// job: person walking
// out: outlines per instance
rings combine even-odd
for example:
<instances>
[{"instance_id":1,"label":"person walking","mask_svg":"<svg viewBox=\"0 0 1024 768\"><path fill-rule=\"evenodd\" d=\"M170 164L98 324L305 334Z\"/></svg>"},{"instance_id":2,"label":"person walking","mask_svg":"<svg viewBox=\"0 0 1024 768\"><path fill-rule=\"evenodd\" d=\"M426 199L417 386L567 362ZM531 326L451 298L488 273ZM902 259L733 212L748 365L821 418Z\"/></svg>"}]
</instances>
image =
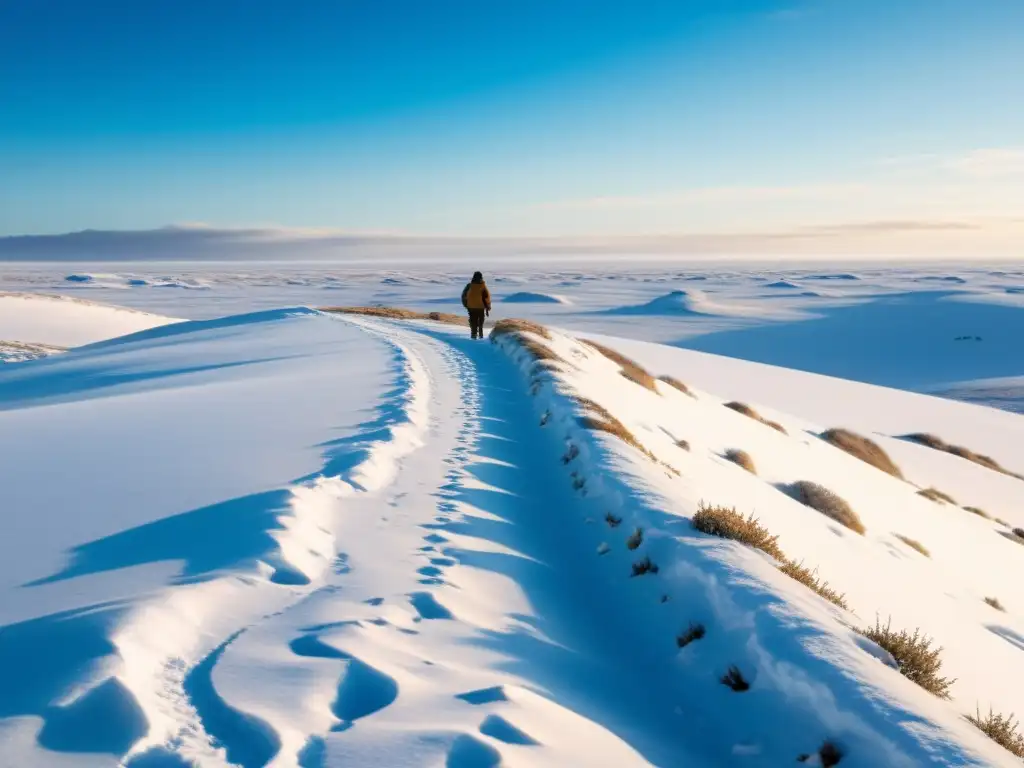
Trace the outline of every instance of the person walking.
<instances>
[{"instance_id":1,"label":"person walking","mask_svg":"<svg viewBox=\"0 0 1024 768\"><path fill-rule=\"evenodd\" d=\"M491 307L491 298L481 271L476 271L473 275L471 282L466 285L462 293L462 304L468 311L472 339L483 338L484 317L489 315Z\"/></svg>"}]
</instances>

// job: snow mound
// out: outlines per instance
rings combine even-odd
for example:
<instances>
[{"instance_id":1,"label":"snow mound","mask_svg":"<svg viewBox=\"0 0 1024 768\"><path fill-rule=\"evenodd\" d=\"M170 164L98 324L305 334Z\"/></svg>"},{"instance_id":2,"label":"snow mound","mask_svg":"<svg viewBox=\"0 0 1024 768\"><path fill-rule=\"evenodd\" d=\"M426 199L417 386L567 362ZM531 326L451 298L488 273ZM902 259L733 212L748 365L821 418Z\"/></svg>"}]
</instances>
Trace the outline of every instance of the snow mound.
<instances>
[{"instance_id":1,"label":"snow mound","mask_svg":"<svg viewBox=\"0 0 1024 768\"><path fill-rule=\"evenodd\" d=\"M802 279L808 280L825 281L857 281L861 280L861 277L855 274L849 273L824 273L822 274L817 274L804 276Z\"/></svg>"},{"instance_id":2,"label":"snow mound","mask_svg":"<svg viewBox=\"0 0 1024 768\"><path fill-rule=\"evenodd\" d=\"M799 289L800 286L787 280L779 280L765 285L766 288L781 289Z\"/></svg>"},{"instance_id":3,"label":"snow mound","mask_svg":"<svg viewBox=\"0 0 1024 768\"><path fill-rule=\"evenodd\" d=\"M605 310L605 314L617 315L688 316L764 316L765 309L739 305L718 303L710 298L702 291L691 289L673 291L641 305L627 306Z\"/></svg>"},{"instance_id":4,"label":"snow mound","mask_svg":"<svg viewBox=\"0 0 1024 768\"><path fill-rule=\"evenodd\" d=\"M64 347L73 347L119 336L158 326L179 322L178 319L62 296L20 293L0 293L0 339L30 344Z\"/></svg>"},{"instance_id":5,"label":"snow mound","mask_svg":"<svg viewBox=\"0 0 1024 768\"><path fill-rule=\"evenodd\" d=\"M505 303L536 304L567 304L572 303L565 297L560 295L532 292L518 292L508 295L501 300Z\"/></svg>"}]
</instances>

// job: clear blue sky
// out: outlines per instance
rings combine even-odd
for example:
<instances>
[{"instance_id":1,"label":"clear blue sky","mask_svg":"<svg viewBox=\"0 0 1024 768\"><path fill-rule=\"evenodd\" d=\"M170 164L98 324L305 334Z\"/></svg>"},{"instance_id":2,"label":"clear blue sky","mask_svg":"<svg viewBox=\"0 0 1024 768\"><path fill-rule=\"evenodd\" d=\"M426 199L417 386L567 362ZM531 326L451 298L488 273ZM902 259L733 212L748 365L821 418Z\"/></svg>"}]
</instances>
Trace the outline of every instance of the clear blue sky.
<instances>
[{"instance_id":1,"label":"clear blue sky","mask_svg":"<svg viewBox=\"0 0 1024 768\"><path fill-rule=\"evenodd\" d=\"M195 220L218 226L274 225L453 234L613 234L766 230L884 220L1011 216L1024 156L1024 5L1020 0L531 0L0 0L0 234L53 233L84 228L139 229Z\"/></svg>"}]
</instances>

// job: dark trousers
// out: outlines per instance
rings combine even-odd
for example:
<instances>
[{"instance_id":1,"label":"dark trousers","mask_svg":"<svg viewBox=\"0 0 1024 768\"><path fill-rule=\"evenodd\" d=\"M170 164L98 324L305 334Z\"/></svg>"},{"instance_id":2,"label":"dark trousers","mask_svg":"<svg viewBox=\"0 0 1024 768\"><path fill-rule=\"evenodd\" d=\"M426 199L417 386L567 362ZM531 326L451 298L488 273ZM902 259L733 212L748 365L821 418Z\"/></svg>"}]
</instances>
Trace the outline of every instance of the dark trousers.
<instances>
[{"instance_id":1,"label":"dark trousers","mask_svg":"<svg viewBox=\"0 0 1024 768\"><path fill-rule=\"evenodd\" d=\"M483 330L485 315L485 309L469 309L469 322L471 330L471 334L472 338L483 337Z\"/></svg>"}]
</instances>

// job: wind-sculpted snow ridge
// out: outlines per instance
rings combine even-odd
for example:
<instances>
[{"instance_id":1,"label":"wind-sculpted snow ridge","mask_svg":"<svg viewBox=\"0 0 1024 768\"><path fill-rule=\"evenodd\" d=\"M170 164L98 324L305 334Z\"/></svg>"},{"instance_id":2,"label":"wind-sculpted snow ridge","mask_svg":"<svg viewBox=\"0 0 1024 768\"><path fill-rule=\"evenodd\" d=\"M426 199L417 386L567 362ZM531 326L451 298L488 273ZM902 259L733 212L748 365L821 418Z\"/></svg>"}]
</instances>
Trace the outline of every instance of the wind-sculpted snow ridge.
<instances>
[{"instance_id":1,"label":"wind-sculpted snow ridge","mask_svg":"<svg viewBox=\"0 0 1024 768\"><path fill-rule=\"evenodd\" d=\"M1024 634L1018 617L999 614L981 599L989 592L1009 593L1024 571L1022 549L999 534L998 525L962 508L939 509L910 483L890 476L818 438L824 427L758 407L760 412L785 426L784 433L704 392L659 381L655 392L631 382L621 363L560 332L500 326L491 338L519 363L542 429L564 446L565 480L587 505L577 529L607 570L608 582L597 586L603 603L616 606L615 623L643 628L643 651L673 661L674 676L650 681L651 687L671 687L687 722L718 748L718 764L754 765L827 764L839 752L843 766L1014 765L1014 759L963 718L977 707L1005 713L1021 710L1022 694L1005 672L1020 665ZM861 634L891 616L893 630L922 628L945 663L941 673L954 679L949 703L913 684L894 669L905 662ZM852 505L867 527L863 533L848 529L830 517L834 505ZM733 449L751 452L759 474L749 473L726 459ZM822 511L803 504L796 486L821 488ZM765 546L751 545L736 525L761 525Z\"/></svg>"},{"instance_id":2,"label":"wind-sculpted snow ridge","mask_svg":"<svg viewBox=\"0 0 1024 768\"><path fill-rule=\"evenodd\" d=\"M14 506L39 512L0 553L0 680L0 750L18 765L47 765L58 751L72 765L179 763L219 766L237 763L237 743L224 738L227 733L243 733L243 765L262 750L267 760L286 742L259 721L224 704L208 676L224 648L249 627L303 599L336 564L337 513L355 496L380 489L392 480L399 460L422 444L431 386L421 360L378 332L356 329L315 311L299 308L158 328L0 373L6 455L12 456L11 425L23 429L17 463L28 477L12 474L3 481ZM60 473L61 484L33 496L32 481L44 450L58 464L65 461L60 444L47 438L56 427L71 444L108 446L95 459L80 452ZM52 568L63 545L71 551L62 566Z\"/></svg>"}]
</instances>

